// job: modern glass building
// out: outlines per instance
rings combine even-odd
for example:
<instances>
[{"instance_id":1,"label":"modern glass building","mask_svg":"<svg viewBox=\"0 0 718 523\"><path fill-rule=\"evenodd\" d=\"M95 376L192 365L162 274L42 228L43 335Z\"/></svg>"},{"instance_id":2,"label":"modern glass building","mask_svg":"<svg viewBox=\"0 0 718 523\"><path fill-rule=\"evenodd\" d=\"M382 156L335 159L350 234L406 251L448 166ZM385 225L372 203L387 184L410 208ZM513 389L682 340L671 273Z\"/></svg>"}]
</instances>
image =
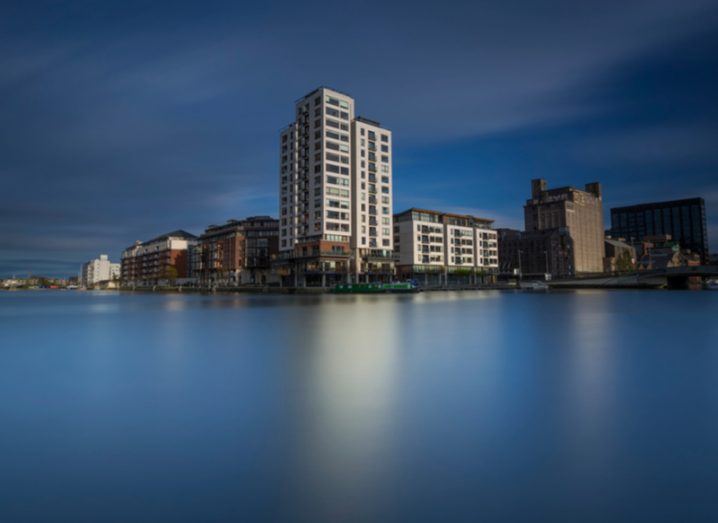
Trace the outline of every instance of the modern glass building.
<instances>
[{"instance_id":1,"label":"modern glass building","mask_svg":"<svg viewBox=\"0 0 718 523\"><path fill-rule=\"evenodd\" d=\"M611 235L615 238L623 238L630 243L638 243L648 236L663 235L671 235L672 239L679 242L681 248L690 250L700 255L704 264L708 261L708 245L705 206L703 198L691 198L682 200L648 203L611 209Z\"/></svg>"}]
</instances>

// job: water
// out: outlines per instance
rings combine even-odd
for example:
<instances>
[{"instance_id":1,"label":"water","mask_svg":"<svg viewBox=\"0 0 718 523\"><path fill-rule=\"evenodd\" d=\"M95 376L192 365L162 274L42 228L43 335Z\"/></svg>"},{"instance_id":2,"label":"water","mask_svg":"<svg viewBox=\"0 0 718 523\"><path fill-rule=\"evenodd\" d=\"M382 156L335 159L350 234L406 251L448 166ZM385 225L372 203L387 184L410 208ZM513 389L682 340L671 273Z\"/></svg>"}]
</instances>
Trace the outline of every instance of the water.
<instances>
[{"instance_id":1,"label":"water","mask_svg":"<svg viewBox=\"0 0 718 523\"><path fill-rule=\"evenodd\" d=\"M50 292L0 293L0 521L127 522L228 521L717 521L718 513L718 292L585 291L545 294L493 292L431 293L409 296L217 296Z\"/></svg>"}]
</instances>

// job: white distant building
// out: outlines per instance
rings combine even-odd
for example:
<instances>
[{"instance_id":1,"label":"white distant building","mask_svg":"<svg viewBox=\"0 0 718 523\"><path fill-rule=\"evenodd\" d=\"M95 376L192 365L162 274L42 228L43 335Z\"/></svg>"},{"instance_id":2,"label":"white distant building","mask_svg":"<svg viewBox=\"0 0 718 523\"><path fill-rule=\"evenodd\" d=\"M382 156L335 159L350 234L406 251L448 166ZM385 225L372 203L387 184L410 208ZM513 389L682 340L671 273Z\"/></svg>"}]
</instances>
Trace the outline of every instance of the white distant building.
<instances>
[{"instance_id":1,"label":"white distant building","mask_svg":"<svg viewBox=\"0 0 718 523\"><path fill-rule=\"evenodd\" d=\"M1 286L4 288L8 288L17 287L23 284L22 280L17 279L13 278L8 278L10 279L5 279L1 281Z\"/></svg>"},{"instance_id":2,"label":"white distant building","mask_svg":"<svg viewBox=\"0 0 718 523\"><path fill-rule=\"evenodd\" d=\"M91 260L82 265L80 275L80 282L83 287L91 287L100 283L113 281L119 279L120 275L120 264L111 262L106 254L101 254L97 259Z\"/></svg>"}]
</instances>

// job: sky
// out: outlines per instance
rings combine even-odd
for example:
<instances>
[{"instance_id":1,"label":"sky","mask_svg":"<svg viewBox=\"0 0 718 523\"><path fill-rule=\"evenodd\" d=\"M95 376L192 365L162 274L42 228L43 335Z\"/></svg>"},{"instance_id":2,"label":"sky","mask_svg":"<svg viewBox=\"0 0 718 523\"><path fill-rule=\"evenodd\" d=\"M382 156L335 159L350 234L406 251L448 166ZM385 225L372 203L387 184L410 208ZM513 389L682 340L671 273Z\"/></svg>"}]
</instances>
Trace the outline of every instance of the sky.
<instances>
[{"instance_id":1,"label":"sky","mask_svg":"<svg viewBox=\"0 0 718 523\"><path fill-rule=\"evenodd\" d=\"M547 178L550 187L602 182L606 223L611 206L696 196L706 198L711 251L718 251L718 4L713 0L534 1L406 2L188 2L78 1L1 2L0 21L0 276L35 274L62 276L77 274L81 263L104 252L117 262L124 247L178 228L198 234L208 225L256 214L278 215L278 131L293 119L294 101L322 84L353 95L358 114L381 122L394 136L394 212L414 206L495 218L495 226L521 228L531 178Z\"/></svg>"}]
</instances>

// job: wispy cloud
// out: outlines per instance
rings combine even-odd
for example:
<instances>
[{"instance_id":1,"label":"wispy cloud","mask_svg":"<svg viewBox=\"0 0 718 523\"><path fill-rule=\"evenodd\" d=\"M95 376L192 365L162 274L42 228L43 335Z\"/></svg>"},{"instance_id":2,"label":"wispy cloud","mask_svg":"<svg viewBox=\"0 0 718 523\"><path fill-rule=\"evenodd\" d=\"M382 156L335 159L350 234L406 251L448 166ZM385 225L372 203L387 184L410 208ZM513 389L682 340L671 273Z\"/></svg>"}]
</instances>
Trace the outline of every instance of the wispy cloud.
<instances>
[{"instance_id":1,"label":"wispy cloud","mask_svg":"<svg viewBox=\"0 0 718 523\"><path fill-rule=\"evenodd\" d=\"M682 166L704 162L714 162L716 158L716 145L718 141L718 125L708 125L697 123L688 124L667 124L643 126L638 128L617 130L598 137L588 137L571 151L577 158L597 164L615 164L619 162L630 169L637 164L646 165L669 164L678 169Z\"/></svg>"}]
</instances>

